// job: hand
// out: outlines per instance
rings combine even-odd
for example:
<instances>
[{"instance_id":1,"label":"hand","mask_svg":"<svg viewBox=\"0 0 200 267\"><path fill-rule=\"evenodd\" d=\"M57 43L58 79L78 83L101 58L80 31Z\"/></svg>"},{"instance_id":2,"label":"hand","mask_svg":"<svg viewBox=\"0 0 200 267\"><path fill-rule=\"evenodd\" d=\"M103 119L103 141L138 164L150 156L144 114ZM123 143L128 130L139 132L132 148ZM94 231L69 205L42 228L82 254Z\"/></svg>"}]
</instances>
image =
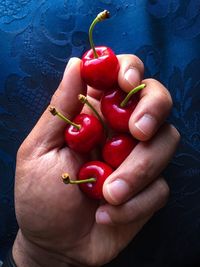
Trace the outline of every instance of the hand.
<instances>
[{"instance_id":1,"label":"hand","mask_svg":"<svg viewBox=\"0 0 200 267\"><path fill-rule=\"evenodd\" d=\"M32 131L23 143L18 152L17 159L15 192L16 208L16 213L19 226L19 230L13 248L13 253L17 266L21 267L28 266L56 267L63 266L96 266L104 264L109 261L119 253L133 238L154 213L166 203L169 190L165 180L158 177L171 158L176 148L179 139L179 135L176 129L169 125L162 125L171 108L171 97L165 88L158 82L154 80L145 80L146 86L141 95L141 99L130 120L130 132L140 140L146 140L146 142L140 142L117 170L109 177L104 186L104 195L107 202L101 205L85 196L77 186L63 184L59 178L66 170L74 179L81 165L86 159L64 146L63 133L66 124L58 118L53 116L46 110ZM86 94L86 87L80 76L80 59L74 59L69 62L60 85L51 100L51 105L55 106L70 119L82 110L82 106L77 98L78 94ZM119 74L119 84L126 92L141 82L143 71L143 65L139 59L130 55L119 56L121 68ZM88 87L88 95L98 107L100 92ZM153 118L153 127L148 123L147 116L143 121L144 129L135 122L144 114L148 114ZM130 66L135 72L124 76L124 71Z\"/></svg>"}]
</instances>

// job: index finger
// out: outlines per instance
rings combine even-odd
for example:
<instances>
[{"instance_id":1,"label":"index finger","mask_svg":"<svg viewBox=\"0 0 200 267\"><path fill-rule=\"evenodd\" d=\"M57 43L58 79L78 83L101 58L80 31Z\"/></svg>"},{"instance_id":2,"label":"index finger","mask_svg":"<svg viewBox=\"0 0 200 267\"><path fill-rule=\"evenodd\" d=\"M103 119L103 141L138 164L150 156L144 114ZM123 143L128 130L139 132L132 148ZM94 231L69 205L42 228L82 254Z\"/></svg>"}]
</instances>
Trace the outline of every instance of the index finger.
<instances>
[{"instance_id":1,"label":"index finger","mask_svg":"<svg viewBox=\"0 0 200 267\"><path fill-rule=\"evenodd\" d=\"M168 90L159 82L153 79L147 79L143 80L144 68L143 62L135 55L125 54L127 55L119 55L118 58L120 65L120 69L118 77L118 82L121 89L127 93L135 87L142 83L146 84L145 88L140 91L139 97L139 101L130 119L129 124L129 129L132 135L137 139L143 141L149 140L156 132L166 119L172 107L172 99Z\"/></svg>"}]
</instances>

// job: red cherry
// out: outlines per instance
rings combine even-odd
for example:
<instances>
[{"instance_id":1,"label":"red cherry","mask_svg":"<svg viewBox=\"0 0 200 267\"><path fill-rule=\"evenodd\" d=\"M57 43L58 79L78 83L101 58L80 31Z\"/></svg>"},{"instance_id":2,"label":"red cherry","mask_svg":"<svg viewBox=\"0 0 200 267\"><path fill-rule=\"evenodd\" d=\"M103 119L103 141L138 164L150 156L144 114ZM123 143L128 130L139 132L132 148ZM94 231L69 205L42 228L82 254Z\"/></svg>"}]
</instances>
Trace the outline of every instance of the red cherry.
<instances>
[{"instance_id":1,"label":"red cherry","mask_svg":"<svg viewBox=\"0 0 200 267\"><path fill-rule=\"evenodd\" d=\"M129 123L129 119L139 100L138 95L135 95L128 103L125 107L121 107L120 105L126 95L126 93L119 89L115 90L113 90L109 92L102 97L101 104L101 110L104 117L111 128L117 131L124 132L129 132L129 128L128 123Z\"/></svg>"},{"instance_id":2,"label":"red cherry","mask_svg":"<svg viewBox=\"0 0 200 267\"><path fill-rule=\"evenodd\" d=\"M125 92L118 88L105 93L101 100L101 111L109 126L113 129L120 132L129 132L129 125L128 125L130 117L137 104L139 100L139 95L135 92L137 92L146 86L142 83L141 85L137 87L132 90L127 95Z\"/></svg>"},{"instance_id":3,"label":"red cherry","mask_svg":"<svg viewBox=\"0 0 200 267\"><path fill-rule=\"evenodd\" d=\"M68 119L62 114L55 109L55 107L50 107L50 111L54 116L56 115L69 124L71 124L66 128L65 133L65 140L69 148L73 149L74 151L82 153L86 153L90 151L104 139L104 131L103 127L101 123L95 116L87 114L82 113L82 114L77 115L73 121L71 121Z\"/></svg>"},{"instance_id":4,"label":"red cherry","mask_svg":"<svg viewBox=\"0 0 200 267\"><path fill-rule=\"evenodd\" d=\"M117 84L118 79L119 63L117 58L113 51L109 48L104 46L95 47L93 42L92 33L95 25L99 22L108 18L109 18L109 13L106 9L103 12L99 13L92 23L89 30L89 38L91 49L84 54L82 58L81 75L86 84L100 90L104 90L105 91L111 88Z\"/></svg>"},{"instance_id":5,"label":"red cherry","mask_svg":"<svg viewBox=\"0 0 200 267\"><path fill-rule=\"evenodd\" d=\"M116 135L107 140L102 150L102 154L104 161L110 165L111 167L116 168L121 164L130 153L137 144L138 142L138 140L134 139L131 135L127 134L118 134L120 135Z\"/></svg>"},{"instance_id":6,"label":"red cherry","mask_svg":"<svg viewBox=\"0 0 200 267\"><path fill-rule=\"evenodd\" d=\"M78 129L72 125L66 128L65 133L65 140L68 146L72 149L77 152L85 153L90 151L103 140L104 136L104 130L102 125L98 119L94 116L93 115L85 114L81 114L77 115L73 121L75 124L80 125L80 129Z\"/></svg>"},{"instance_id":7,"label":"red cherry","mask_svg":"<svg viewBox=\"0 0 200 267\"><path fill-rule=\"evenodd\" d=\"M87 84L97 89L106 91L107 90L117 85L118 77L119 65L118 60L116 56L113 51L109 48L104 46L100 47L95 48L99 58L95 58L94 55L93 50L91 49L84 54L82 58L81 73L82 78L85 82Z\"/></svg>"},{"instance_id":8,"label":"red cherry","mask_svg":"<svg viewBox=\"0 0 200 267\"><path fill-rule=\"evenodd\" d=\"M88 162L81 167L78 174L78 180L83 180L90 178L94 178L96 182L92 182L80 183L79 185L80 189L88 196L91 198L101 200L99 199L103 199L103 194L102 190L104 182L109 175L113 172L113 170L110 166L103 162L99 161L90 161L92 162Z\"/></svg>"}]
</instances>

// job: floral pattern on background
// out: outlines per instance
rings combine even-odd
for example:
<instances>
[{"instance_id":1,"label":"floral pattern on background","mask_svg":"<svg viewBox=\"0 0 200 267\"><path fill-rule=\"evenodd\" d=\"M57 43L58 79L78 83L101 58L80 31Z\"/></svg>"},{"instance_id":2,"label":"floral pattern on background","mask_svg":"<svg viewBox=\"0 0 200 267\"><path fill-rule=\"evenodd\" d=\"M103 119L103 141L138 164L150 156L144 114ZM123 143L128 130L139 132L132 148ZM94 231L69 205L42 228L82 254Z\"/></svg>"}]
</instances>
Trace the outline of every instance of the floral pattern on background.
<instances>
[{"instance_id":1,"label":"floral pattern on background","mask_svg":"<svg viewBox=\"0 0 200 267\"><path fill-rule=\"evenodd\" d=\"M16 151L48 104L51 96L62 78L63 72L68 61L71 56L81 56L85 50L89 48L88 35L88 27L95 14L104 9L108 9L112 15L110 20L98 25L94 34L96 45L103 44L110 46L118 53L134 53L142 59L145 65L145 77L152 77L161 81L171 92L174 104L169 120L180 130L182 138L178 151L165 172L166 177L171 189L171 194L168 205L149 222L135 240L115 261L107 266L122 266L122 262L127 262L126 266L150 266L154 267L167 266L199 265L200 245L199 237L200 231L200 183L199 179L200 173L200 79L199 73L200 65L200 54L199 50L200 36L200 0L183 1L177 0L133 0L113 0L86 1L80 0L60 0L54 1L40 0L36 1L30 0L2 0L0 4L0 36L1 40L0 61L1 65L0 80L0 225L0 261L4 258L15 237L17 230L14 208L13 194Z\"/></svg>"},{"instance_id":2,"label":"floral pattern on background","mask_svg":"<svg viewBox=\"0 0 200 267\"><path fill-rule=\"evenodd\" d=\"M175 34L181 37L188 38L192 38L198 36L200 32L200 2L197 0L190 0L186 1L176 0L168 0L164 1L160 0L148 0L148 4L147 5L149 13L153 16L158 19L165 19L170 21L173 26L174 27L169 29L175 33L173 34Z\"/></svg>"}]
</instances>

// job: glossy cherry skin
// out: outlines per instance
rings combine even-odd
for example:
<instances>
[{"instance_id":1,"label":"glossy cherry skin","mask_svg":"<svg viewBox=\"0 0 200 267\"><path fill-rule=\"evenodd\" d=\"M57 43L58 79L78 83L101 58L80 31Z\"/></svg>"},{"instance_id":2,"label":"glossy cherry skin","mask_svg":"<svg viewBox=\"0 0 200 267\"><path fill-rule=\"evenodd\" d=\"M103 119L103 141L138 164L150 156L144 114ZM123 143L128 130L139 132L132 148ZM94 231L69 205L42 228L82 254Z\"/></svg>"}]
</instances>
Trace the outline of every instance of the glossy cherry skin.
<instances>
[{"instance_id":1,"label":"glossy cherry skin","mask_svg":"<svg viewBox=\"0 0 200 267\"><path fill-rule=\"evenodd\" d=\"M121 102L123 101L127 94L123 91L120 89L115 89L106 93L105 93L101 100L101 111L105 119L110 127L114 130L118 132L123 132L128 133L129 131L129 119L139 100L139 96L138 94L139 92L133 95L125 107L120 107Z\"/></svg>"},{"instance_id":2,"label":"glossy cherry skin","mask_svg":"<svg viewBox=\"0 0 200 267\"><path fill-rule=\"evenodd\" d=\"M120 166L120 165L126 158L131 152L137 144L138 142L138 140L134 139L131 135L127 134L117 134L119 135L114 135L114 136L108 139L103 147L102 152L102 156L105 162L109 164L112 167L116 169L116 168Z\"/></svg>"},{"instance_id":3,"label":"glossy cherry skin","mask_svg":"<svg viewBox=\"0 0 200 267\"><path fill-rule=\"evenodd\" d=\"M119 63L117 58L113 51L110 48L103 46L99 47L95 47L97 53L99 57L95 59L94 54L92 49L91 49L84 54L82 58L81 72L81 76L85 83L90 86L95 88L96 89L106 91L113 87L113 86L117 85L118 79Z\"/></svg>"},{"instance_id":4,"label":"glossy cherry skin","mask_svg":"<svg viewBox=\"0 0 200 267\"><path fill-rule=\"evenodd\" d=\"M81 126L80 130L71 125L66 128L65 133L65 140L67 145L72 149L77 152L84 153L86 153L90 151L104 139L104 131L103 127L101 123L95 116L87 114L82 113L78 115L77 115L73 121L75 123Z\"/></svg>"},{"instance_id":5,"label":"glossy cherry skin","mask_svg":"<svg viewBox=\"0 0 200 267\"><path fill-rule=\"evenodd\" d=\"M95 182L79 184L80 189L89 197L98 200L103 199L103 190L102 192L104 182L109 175L113 172L113 170L110 166L103 162L99 161L90 161L83 165L80 169L78 175L78 180L82 180L90 178L95 178L96 180Z\"/></svg>"}]
</instances>

